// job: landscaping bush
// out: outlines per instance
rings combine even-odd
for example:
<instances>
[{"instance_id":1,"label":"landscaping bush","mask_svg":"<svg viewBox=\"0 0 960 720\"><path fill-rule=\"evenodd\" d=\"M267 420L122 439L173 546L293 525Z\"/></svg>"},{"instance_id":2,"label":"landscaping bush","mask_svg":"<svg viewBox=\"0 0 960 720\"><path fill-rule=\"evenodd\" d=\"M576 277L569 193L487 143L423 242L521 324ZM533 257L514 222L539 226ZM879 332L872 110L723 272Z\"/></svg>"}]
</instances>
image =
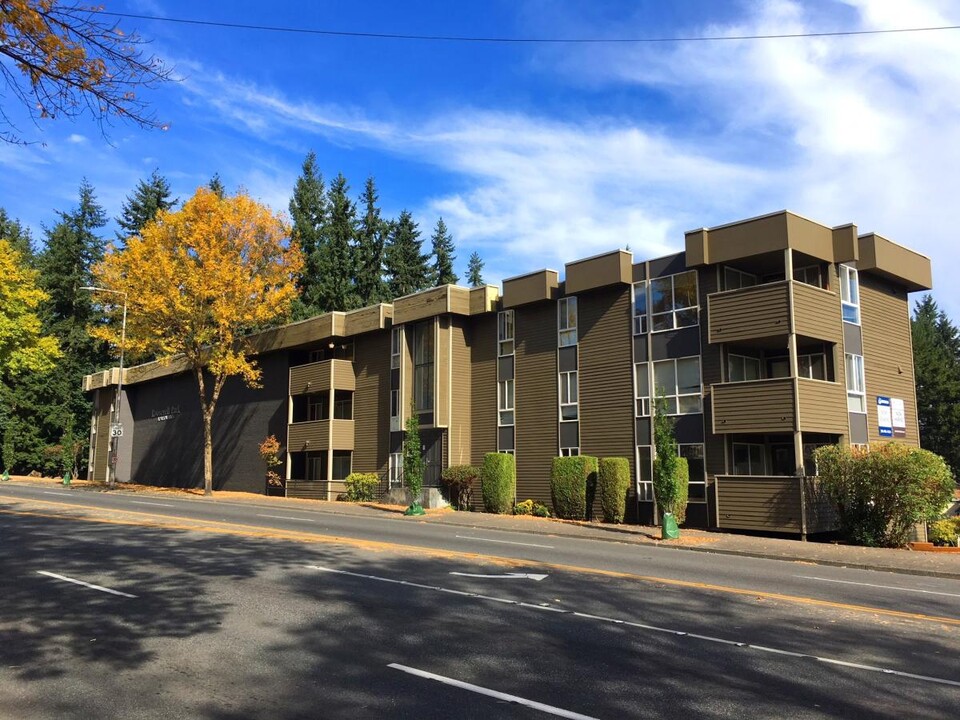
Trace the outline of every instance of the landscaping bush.
<instances>
[{"instance_id":1,"label":"landscaping bush","mask_svg":"<svg viewBox=\"0 0 960 720\"><path fill-rule=\"evenodd\" d=\"M587 519L588 496L592 496L596 486L597 466L597 457L582 456L557 457L553 459L551 478L551 496L554 510L558 518L581 520Z\"/></svg>"},{"instance_id":2,"label":"landscaping bush","mask_svg":"<svg viewBox=\"0 0 960 720\"><path fill-rule=\"evenodd\" d=\"M552 517L550 510L547 506L542 503L535 500L531 514L536 517L548 518Z\"/></svg>"},{"instance_id":3,"label":"landscaping bush","mask_svg":"<svg viewBox=\"0 0 960 720\"><path fill-rule=\"evenodd\" d=\"M625 515L627 493L630 485L630 477L629 462L627 458L619 457L601 458L598 464L597 489L600 500L604 522L615 523L622 523Z\"/></svg>"},{"instance_id":4,"label":"landscaping bush","mask_svg":"<svg viewBox=\"0 0 960 720\"><path fill-rule=\"evenodd\" d=\"M375 473L355 473L348 474L345 480L346 490L346 500L354 502L370 502L374 500L379 486L379 479Z\"/></svg>"},{"instance_id":5,"label":"landscaping bush","mask_svg":"<svg viewBox=\"0 0 960 720\"><path fill-rule=\"evenodd\" d=\"M516 481L515 460L514 456L508 453L486 453L481 474L481 491L484 508L487 512L503 514L507 514L512 512L516 495Z\"/></svg>"},{"instance_id":6,"label":"landscaping bush","mask_svg":"<svg viewBox=\"0 0 960 720\"><path fill-rule=\"evenodd\" d=\"M820 447L815 453L822 488L836 506L842 532L847 540L856 544L872 546L899 547L907 543L913 526L918 522L937 520L951 496L954 484L950 470L941 457L926 450L891 442L863 450L836 445Z\"/></svg>"},{"instance_id":7,"label":"landscaping bush","mask_svg":"<svg viewBox=\"0 0 960 720\"><path fill-rule=\"evenodd\" d=\"M466 510L470 509L474 489L480 480L481 472L479 467L467 465L450 466L441 473L441 483L447 488L449 501L458 510Z\"/></svg>"},{"instance_id":8,"label":"landscaping bush","mask_svg":"<svg viewBox=\"0 0 960 720\"><path fill-rule=\"evenodd\" d=\"M955 546L958 544L958 536L960 536L960 517L946 518L935 521L928 526L928 540L936 545Z\"/></svg>"},{"instance_id":9,"label":"landscaping bush","mask_svg":"<svg viewBox=\"0 0 960 720\"><path fill-rule=\"evenodd\" d=\"M534 502L531 498L518 503L514 506L514 515L532 515L534 506Z\"/></svg>"}]
</instances>

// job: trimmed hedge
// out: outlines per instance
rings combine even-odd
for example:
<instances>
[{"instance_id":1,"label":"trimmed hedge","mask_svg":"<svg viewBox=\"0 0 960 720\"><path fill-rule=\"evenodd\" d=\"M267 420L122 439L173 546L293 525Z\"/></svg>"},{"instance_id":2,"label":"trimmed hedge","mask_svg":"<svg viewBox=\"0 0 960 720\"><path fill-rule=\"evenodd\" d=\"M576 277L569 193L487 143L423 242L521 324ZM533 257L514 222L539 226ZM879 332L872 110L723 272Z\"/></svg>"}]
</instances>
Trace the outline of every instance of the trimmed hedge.
<instances>
[{"instance_id":1,"label":"trimmed hedge","mask_svg":"<svg viewBox=\"0 0 960 720\"><path fill-rule=\"evenodd\" d=\"M373 501L377 490L379 486L379 481L378 476L374 473L361 473L355 472L348 475L345 481L347 500L355 502L369 502Z\"/></svg>"},{"instance_id":2,"label":"trimmed hedge","mask_svg":"<svg viewBox=\"0 0 960 720\"><path fill-rule=\"evenodd\" d=\"M551 497L555 514L559 518L581 520L587 519L588 495L591 499L596 487L597 465L597 457L581 455L582 456L557 457L553 458L551 477Z\"/></svg>"},{"instance_id":3,"label":"trimmed hedge","mask_svg":"<svg viewBox=\"0 0 960 720\"><path fill-rule=\"evenodd\" d=\"M599 496L604 522L621 524L624 520L626 505L626 499L630 484L629 459L621 457L606 457L599 459L597 481L597 492Z\"/></svg>"},{"instance_id":4,"label":"trimmed hedge","mask_svg":"<svg viewBox=\"0 0 960 720\"><path fill-rule=\"evenodd\" d=\"M481 491L484 508L488 513L511 514L513 510L516 493L516 480L515 459L513 455L506 453L486 453L481 473Z\"/></svg>"},{"instance_id":5,"label":"trimmed hedge","mask_svg":"<svg viewBox=\"0 0 960 720\"><path fill-rule=\"evenodd\" d=\"M441 474L441 482L448 490L449 501L458 510L468 510L472 502L473 490L480 481L481 475L481 469L475 466L465 465L458 465L445 468Z\"/></svg>"}]
</instances>

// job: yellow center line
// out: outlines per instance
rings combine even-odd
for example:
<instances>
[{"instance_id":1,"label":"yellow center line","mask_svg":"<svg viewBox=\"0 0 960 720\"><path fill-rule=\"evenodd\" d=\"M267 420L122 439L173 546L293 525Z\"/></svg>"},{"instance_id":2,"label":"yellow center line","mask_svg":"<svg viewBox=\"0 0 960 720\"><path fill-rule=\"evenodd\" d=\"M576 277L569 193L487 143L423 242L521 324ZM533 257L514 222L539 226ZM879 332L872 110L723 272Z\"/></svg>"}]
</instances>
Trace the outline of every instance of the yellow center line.
<instances>
[{"instance_id":1,"label":"yellow center line","mask_svg":"<svg viewBox=\"0 0 960 720\"><path fill-rule=\"evenodd\" d=\"M242 527L235 524L212 521L179 521L169 517L146 512L106 509L51 501L30 499L28 502L61 507L73 510L91 510L112 515L137 516L143 519L127 520L114 517L106 518L18 510L0 509L0 514L109 524L225 534L236 536L333 545L346 545L371 551L413 553L434 558L484 561L511 567L530 567L545 568L557 571L584 574L730 594L897 618L960 626L960 618L937 616L831 601L808 597L748 589L695 581L690 581L566 564L534 561L484 554L400 544L316 533L284 530L259 526ZM19 505L23 501L13 500Z\"/></svg>"}]
</instances>

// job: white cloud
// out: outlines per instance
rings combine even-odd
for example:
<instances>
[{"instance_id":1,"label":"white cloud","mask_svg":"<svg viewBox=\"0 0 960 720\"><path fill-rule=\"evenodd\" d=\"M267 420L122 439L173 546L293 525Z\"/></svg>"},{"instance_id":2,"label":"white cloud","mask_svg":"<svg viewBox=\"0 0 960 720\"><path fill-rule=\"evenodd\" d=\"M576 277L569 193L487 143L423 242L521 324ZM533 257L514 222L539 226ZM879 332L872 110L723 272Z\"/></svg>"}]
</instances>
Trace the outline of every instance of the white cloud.
<instances>
[{"instance_id":1,"label":"white cloud","mask_svg":"<svg viewBox=\"0 0 960 720\"><path fill-rule=\"evenodd\" d=\"M73 144L85 144L89 142L88 138L84 136L79 134L74 133L67 136L67 142Z\"/></svg>"}]
</instances>

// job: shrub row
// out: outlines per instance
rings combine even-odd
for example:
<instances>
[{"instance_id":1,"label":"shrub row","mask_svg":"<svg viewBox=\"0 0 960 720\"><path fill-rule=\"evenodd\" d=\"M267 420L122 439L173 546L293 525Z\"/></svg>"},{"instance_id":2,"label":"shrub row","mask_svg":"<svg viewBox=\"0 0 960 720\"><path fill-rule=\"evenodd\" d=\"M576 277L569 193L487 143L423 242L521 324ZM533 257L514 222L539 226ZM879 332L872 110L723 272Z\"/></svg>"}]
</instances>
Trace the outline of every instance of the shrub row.
<instances>
[{"instance_id":1,"label":"shrub row","mask_svg":"<svg viewBox=\"0 0 960 720\"><path fill-rule=\"evenodd\" d=\"M580 520L589 519L587 515L595 496L599 496L603 520L610 523L622 523L625 515L626 499L630 484L629 460L621 457L599 458L591 456L554 457L551 476L551 496L556 514L559 518Z\"/></svg>"}]
</instances>

